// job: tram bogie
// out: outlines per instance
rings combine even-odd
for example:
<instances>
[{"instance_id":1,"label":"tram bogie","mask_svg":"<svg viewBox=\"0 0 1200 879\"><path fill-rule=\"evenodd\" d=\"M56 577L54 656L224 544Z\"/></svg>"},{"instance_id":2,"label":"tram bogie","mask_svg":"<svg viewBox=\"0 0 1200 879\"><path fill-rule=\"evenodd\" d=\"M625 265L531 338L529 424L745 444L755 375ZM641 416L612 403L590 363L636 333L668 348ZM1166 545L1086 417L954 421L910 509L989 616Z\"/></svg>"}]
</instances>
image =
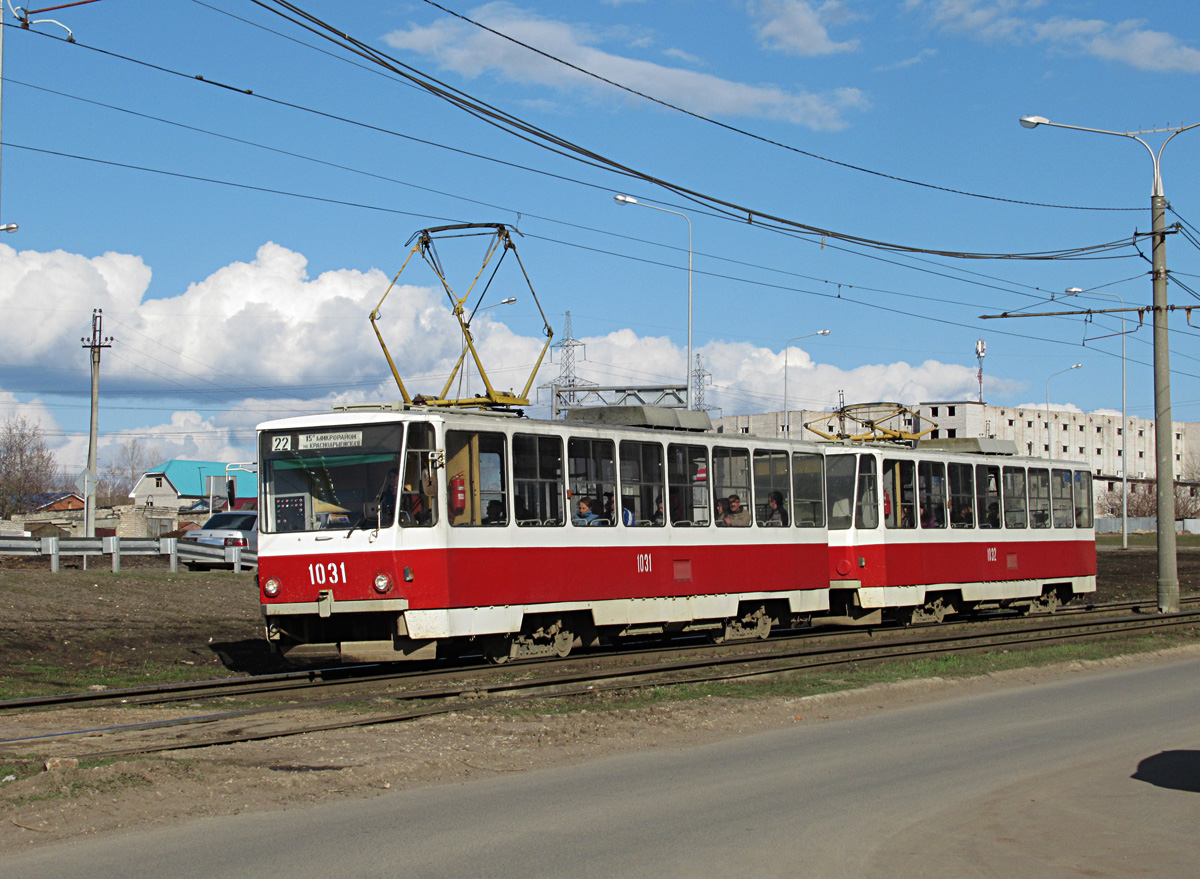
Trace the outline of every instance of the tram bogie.
<instances>
[{"instance_id":1,"label":"tram bogie","mask_svg":"<svg viewBox=\"0 0 1200 879\"><path fill-rule=\"evenodd\" d=\"M1046 613L1096 586L1090 473L1080 464L938 448L824 444L696 430L695 420L671 424L660 411L639 421L626 410L614 425L591 413L588 423L401 407L281 420L260 425L260 594L269 639L289 658L386 661L474 654L498 661L560 656L596 644L640 637L703 634L722 642L766 637L775 629L807 624L877 625L886 620L925 624L990 608Z\"/></svg>"}]
</instances>

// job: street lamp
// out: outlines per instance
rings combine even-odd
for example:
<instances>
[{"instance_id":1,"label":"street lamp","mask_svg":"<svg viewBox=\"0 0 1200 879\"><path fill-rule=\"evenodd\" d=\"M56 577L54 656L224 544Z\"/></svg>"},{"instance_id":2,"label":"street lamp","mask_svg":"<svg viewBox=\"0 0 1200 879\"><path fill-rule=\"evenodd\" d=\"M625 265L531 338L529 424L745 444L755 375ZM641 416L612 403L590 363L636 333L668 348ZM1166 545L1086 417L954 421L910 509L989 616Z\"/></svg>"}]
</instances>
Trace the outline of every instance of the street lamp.
<instances>
[{"instance_id":1,"label":"street lamp","mask_svg":"<svg viewBox=\"0 0 1200 879\"><path fill-rule=\"evenodd\" d=\"M1179 587L1176 551L1173 452L1174 447L1170 395L1169 345L1167 313L1167 279L1165 245L1165 212L1166 204L1161 175L1161 156L1167 144L1177 135L1200 125L1196 123L1175 128L1155 129L1141 133L1172 132L1160 146L1157 152L1137 134L1055 123L1044 117L1027 115L1020 118L1021 126L1034 129L1040 125L1130 138L1142 144L1150 154L1153 166L1153 178L1151 203L1153 242L1152 262L1153 304L1153 340L1156 464L1158 590L1158 608L1160 612L1179 612Z\"/></svg>"},{"instance_id":2,"label":"street lamp","mask_svg":"<svg viewBox=\"0 0 1200 879\"><path fill-rule=\"evenodd\" d=\"M1122 297L1114 293L1098 291L1087 291L1089 295L1105 296L1117 299L1121 303L1122 311L1121 317L1122 325L1121 335L1122 339L1122 419L1121 423L1122 449L1122 549L1128 549L1127 499L1128 495L1127 485L1128 453L1127 442L1128 426L1126 422L1126 402L1127 398L1126 323L1124 310L1125 304ZM1065 291L1069 297L1085 293L1081 288L1071 287Z\"/></svg>"},{"instance_id":3,"label":"street lamp","mask_svg":"<svg viewBox=\"0 0 1200 879\"><path fill-rule=\"evenodd\" d=\"M614 196L614 201L619 205L635 205L677 215L682 217L688 222L688 303L687 326L686 393L686 402L688 410L692 409L693 400L692 395L692 384L691 369L693 344L692 327L692 303L693 299L692 290L693 272L692 225L689 217L681 212L640 202L632 196L620 194Z\"/></svg>"},{"instance_id":4,"label":"street lamp","mask_svg":"<svg viewBox=\"0 0 1200 879\"><path fill-rule=\"evenodd\" d=\"M19 227L16 223L7 223L5 224L0 224L0 232L13 233L17 231Z\"/></svg>"},{"instance_id":5,"label":"street lamp","mask_svg":"<svg viewBox=\"0 0 1200 879\"><path fill-rule=\"evenodd\" d=\"M507 297L494 304L482 307L476 307L472 312L466 323L468 327L476 314L496 307L513 304L517 301L517 297Z\"/></svg>"},{"instance_id":6,"label":"street lamp","mask_svg":"<svg viewBox=\"0 0 1200 879\"><path fill-rule=\"evenodd\" d=\"M1053 457L1052 448L1053 445L1050 426L1049 391L1049 387L1050 379L1056 376L1082 367L1083 363L1077 363L1067 368L1049 376L1046 381L1046 416L1047 436L1048 440L1047 447L1047 454L1048 458Z\"/></svg>"},{"instance_id":7,"label":"street lamp","mask_svg":"<svg viewBox=\"0 0 1200 879\"><path fill-rule=\"evenodd\" d=\"M785 344L784 394L784 413L783 432L790 437L790 415L788 409L788 393L787 389L788 377L788 355L791 342L810 337L819 336L828 336L832 330L827 329L823 329L816 332L794 337L788 340Z\"/></svg>"}]
</instances>

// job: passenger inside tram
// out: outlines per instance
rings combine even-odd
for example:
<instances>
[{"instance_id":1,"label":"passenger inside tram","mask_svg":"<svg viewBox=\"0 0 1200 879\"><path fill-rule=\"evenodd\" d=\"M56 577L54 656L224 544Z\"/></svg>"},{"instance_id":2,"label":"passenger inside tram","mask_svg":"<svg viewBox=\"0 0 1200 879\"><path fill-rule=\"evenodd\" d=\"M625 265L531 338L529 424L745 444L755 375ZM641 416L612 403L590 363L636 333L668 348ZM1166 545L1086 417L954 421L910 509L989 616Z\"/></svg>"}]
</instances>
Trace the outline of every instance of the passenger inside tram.
<instances>
[{"instance_id":1,"label":"passenger inside tram","mask_svg":"<svg viewBox=\"0 0 1200 879\"><path fill-rule=\"evenodd\" d=\"M586 526L595 524L600 521L600 517L592 509L594 503L590 498L582 497L577 501L577 512L572 521L574 525L581 525Z\"/></svg>"}]
</instances>

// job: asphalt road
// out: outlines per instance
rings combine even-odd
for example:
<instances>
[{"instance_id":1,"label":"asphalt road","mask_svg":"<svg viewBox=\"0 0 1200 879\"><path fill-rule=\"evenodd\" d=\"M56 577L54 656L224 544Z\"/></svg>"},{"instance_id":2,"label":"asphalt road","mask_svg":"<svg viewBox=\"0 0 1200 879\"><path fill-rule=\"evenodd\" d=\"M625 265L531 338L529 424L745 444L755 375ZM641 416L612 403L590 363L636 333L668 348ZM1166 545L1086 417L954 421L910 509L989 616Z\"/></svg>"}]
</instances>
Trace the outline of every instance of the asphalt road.
<instances>
[{"instance_id":1,"label":"asphalt road","mask_svg":"<svg viewBox=\"0 0 1200 879\"><path fill-rule=\"evenodd\" d=\"M808 876L813 877L937 877L1195 876L1200 858L1200 659L1173 664L1078 678L875 714L858 720L806 726L705 747L607 759L590 764L270 815L207 820L180 828L92 840L7 858L0 871L8 879L73 876L271 879L313 877L604 877Z\"/></svg>"}]
</instances>

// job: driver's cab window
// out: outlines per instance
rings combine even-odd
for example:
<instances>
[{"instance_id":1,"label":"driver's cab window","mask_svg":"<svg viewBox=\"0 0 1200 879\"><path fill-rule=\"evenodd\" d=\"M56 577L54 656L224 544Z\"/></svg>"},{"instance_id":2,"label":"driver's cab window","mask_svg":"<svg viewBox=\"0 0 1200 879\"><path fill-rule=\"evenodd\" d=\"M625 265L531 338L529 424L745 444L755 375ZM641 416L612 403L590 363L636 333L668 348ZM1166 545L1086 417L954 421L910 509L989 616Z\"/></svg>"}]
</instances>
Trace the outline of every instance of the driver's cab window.
<instances>
[{"instance_id":1,"label":"driver's cab window","mask_svg":"<svg viewBox=\"0 0 1200 879\"><path fill-rule=\"evenodd\" d=\"M397 518L400 527L429 527L437 523L436 481L430 457L435 448L433 425L426 423L411 423L408 428L403 477L400 484L400 504Z\"/></svg>"}]
</instances>

